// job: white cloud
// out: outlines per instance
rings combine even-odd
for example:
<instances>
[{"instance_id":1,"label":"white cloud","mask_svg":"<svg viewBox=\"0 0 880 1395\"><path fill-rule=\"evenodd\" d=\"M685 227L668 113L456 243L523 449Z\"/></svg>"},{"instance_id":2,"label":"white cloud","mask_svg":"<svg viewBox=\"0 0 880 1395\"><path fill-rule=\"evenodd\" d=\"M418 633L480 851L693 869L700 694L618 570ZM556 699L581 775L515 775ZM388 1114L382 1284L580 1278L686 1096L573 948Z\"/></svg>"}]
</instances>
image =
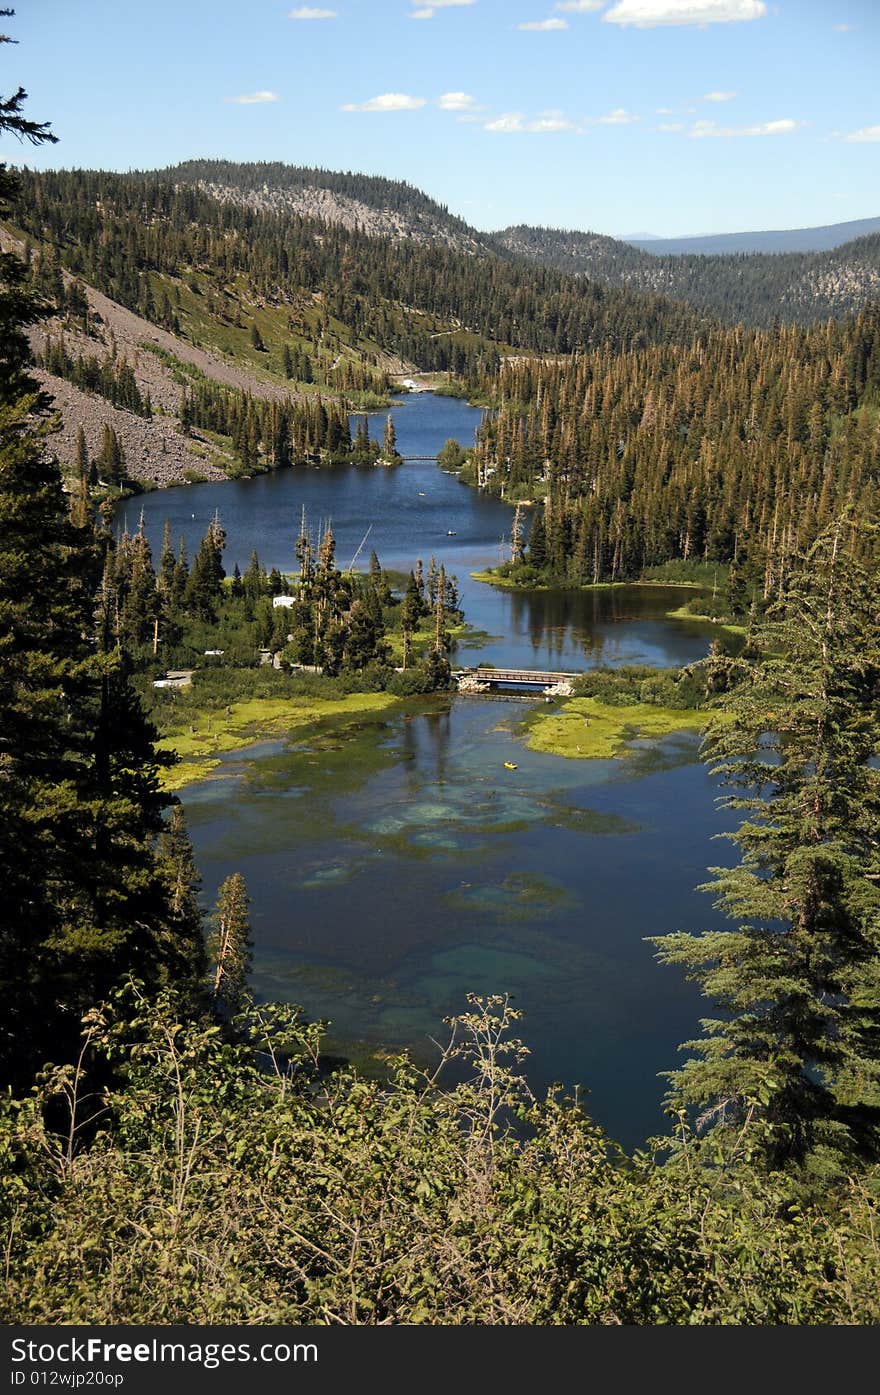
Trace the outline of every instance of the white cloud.
<instances>
[{"instance_id":1,"label":"white cloud","mask_svg":"<svg viewBox=\"0 0 880 1395\"><path fill-rule=\"evenodd\" d=\"M764 0L618 0L617 4L603 15L603 21L633 27L648 28L663 25L703 25L759 19L767 13L767 6Z\"/></svg>"},{"instance_id":2,"label":"white cloud","mask_svg":"<svg viewBox=\"0 0 880 1395\"><path fill-rule=\"evenodd\" d=\"M803 123L787 118L753 125L740 127L720 127L713 121L703 120L695 122L690 129L690 136L696 139L717 137L724 138L769 136L788 134L799 128Z\"/></svg>"},{"instance_id":3,"label":"white cloud","mask_svg":"<svg viewBox=\"0 0 880 1395\"><path fill-rule=\"evenodd\" d=\"M545 134L576 131L577 127L561 111L545 111L534 119L526 120L521 112L509 112L483 124L486 131L496 133L528 133Z\"/></svg>"},{"instance_id":4,"label":"white cloud","mask_svg":"<svg viewBox=\"0 0 880 1395\"><path fill-rule=\"evenodd\" d=\"M854 26L847 23L841 23L834 26L835 32L844 33L852 32Z\"/></svg>"},{"instance_id":5,"label":"white cloud","mask_svg":"<svg viewBox=\"0 0 880 1395\"><path fill-rule=\"evenodd\" d=\"M271 91L259 91L251 94L244 94L226 98L225 101L241 105L251 105L276 102L280 99L277 94Z\"/></svg>"},{"instance_id":6,"label":"white cloud","mask_svg":"<svg viewBox=\"0 0 880 1395\"><path fill-rule=\"evenodd\" d=\"M337 13L329 9L303 6L292 10L288 14L288 18L298 21L315 21L333 19L337 17Z\"/></svg>"},{"instance_id":7,"label":"white cloud","mask_svg":"<svg viewBox=\"0 0 880 1395\"><path fill-rule=\"evenodd\" d=\"M474 109L477 105L475 97L463 92L451 92L443 94L439 99L438 105L443 111L466 112Z\"/></svg>"},{"instance_id":8,"label":"white cloud","mask_svg":"<svg viewBox=\"0 0 880 1395\"><path fill-rule=\"evenodd\" d=\"M848 133L838 132L834 132L835 136L848 143L865 143L880 142L880 125L875 125L856 130Z\"/></svg>"},{"instance_id":9,"label":"white cloud","mask_svg":"<svg viewBox=\"0 0 880 1395\"><path fill-rule=\"evenodd\" d=\"M507 133L520 132L525 130L522 113L511 112L506 113L484 124L485 131L499 133Z\"/></svg>"},{"instance_id":10,"label":"white cloud","mask_svg":"<svg viewBox=\"0 0 880 1395\"><path fill-rule=\"evenodd\" d=\"M413 4L419 6L410 13L410 18L416 20L429 20L433 18L436 10L440 9L472 6L477 0L430 0L430 4L426 5L420 4L420 0L410 0Z\"/></svg>"},{"instance_id":11,"label":"white cloud","mask_svg":"<svg viewBox=\"0 0 880 1395\"><path fill-rule=\"evenodd\" d=\"M684 129L684 123L680 122L671 122L667 123L659 123L658 130L665 132L676 132Z\"/></svg>"},{"instance_id":12,"label":"white cloud","mask_svg":"<svg viewBox=\"0 0 880 1395\"><path fill-rule=\"evenodd\" d=\"M601 9L606 0L558 0L554 7L558 11L578 13L585 13L594 12Z\"/></svg>"},{"instance_id":13,"label":"white cloud","mask_svg":"<svg viewBox=\"0 0 880 1395\"><path fill-rule=\"evenodd\" d=\"M667 107L661 107L655 109L656 114L666 116L674 114L674 109Z\"/></svg>"},{"instance_id":14,"label":"white cloud","mask_svg":"<svg viewBox=\"0 0 880 1395\"><path fill-rule=\"evenodd\" d=\"M517 29L524 31L533 31L546 32L564 30L568 28L568 23L565 19L555 18L550 18L540 21L523 22L517 25Z\"/></svg>"},{"instance_id":15,"label":"white cloud","mask_svg":"<svg viewBox=\"0 0 880 1395\"><path fill-rule=\"evenodd\" d=\"M732 100L739 94L735 91L713 91L705 94L701 100L708 102L715 103L723 103Z\"/></svg>"},{"instance_id":16,"label":"white cloud","mask_svg":"<svg viewBox=\"0 0 880 1395\"><path fill-rule=\"evenodd\" d=\"M374 97L363 103L346 103L340 109L349 112L394 112L416 110L426 105L426 99L400 93L388 93Z\"/></svg>"},{"instance_id":17,"label":"white cloud","mask_svg":"<svg viewBox=\"0 0 880 1395\"><path fill-rule=\"evenodd\" d=\"M554 133L574 130L574 126L568 119L561 115L547 115L538 118L528 124L527 130L536 133Z\"/></svg>"},{"instance_id":18,"label":"white cloud","mask_svg":"<svg viewBox=\"0 0 880 1395\"><path fill-rule=\"evenodd\" d=\"M629 112L623 108L619 108L598 118L599 124L612 125L625 125L637 122L640 118L636 115Z\"/></svg>"}]
</instances>

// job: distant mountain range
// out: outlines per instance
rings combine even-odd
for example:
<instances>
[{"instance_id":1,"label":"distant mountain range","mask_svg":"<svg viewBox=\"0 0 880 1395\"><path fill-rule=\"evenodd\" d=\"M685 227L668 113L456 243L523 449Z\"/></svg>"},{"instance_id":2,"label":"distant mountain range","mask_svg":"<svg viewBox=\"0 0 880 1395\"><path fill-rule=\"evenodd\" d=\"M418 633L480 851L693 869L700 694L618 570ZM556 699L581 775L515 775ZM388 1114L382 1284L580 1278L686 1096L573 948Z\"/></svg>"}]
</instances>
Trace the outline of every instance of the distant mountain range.
<instances>
[{"instance_id":1,"label":"distant mountain range","mask_svg":"<svg viewBox=\"0 0 880 1395\"><path fill-rule=\"evenodd\" d=\"M714 255L827 251L844 244L880 231L880 216L816 227L786 230L773 230L673 238L664 238L646 233L638 233L619 239L656 255L673 255L696 254Z\"/></svg>"}]
</instances>

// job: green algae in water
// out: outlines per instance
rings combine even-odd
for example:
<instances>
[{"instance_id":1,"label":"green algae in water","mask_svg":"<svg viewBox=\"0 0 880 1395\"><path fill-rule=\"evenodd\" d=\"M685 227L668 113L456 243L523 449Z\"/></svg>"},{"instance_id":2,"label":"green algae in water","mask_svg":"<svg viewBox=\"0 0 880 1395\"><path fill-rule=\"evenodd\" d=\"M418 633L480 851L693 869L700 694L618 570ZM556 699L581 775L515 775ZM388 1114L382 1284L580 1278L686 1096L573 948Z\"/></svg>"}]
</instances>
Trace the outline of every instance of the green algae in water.
<instances>
[{"instance_id":1,"label":"green algae in water","mask_svg":"<svg viewBox=\"0 0 880 1395\"><path fill-rule=\"evenodd\" d=\"M437 832L425 831L414 834L413 841L417 847L433 851L446 852L458 852L463 851L463 840L457 839L450 834Z\"/></svg>"},{"instance_id":2,"label":"green algae in water","mask_svg":"<svg viewBox=\"0 0 880 1395\"><path fill-rule=\"evenodd\" d=\"M324 886L344 883L350 881L356 870L351 864L333 864L328 866L318 868L310 872L299 884L303 889L319 889Z\"/></svg>"},{"instance_id":3,"label":"green algae in water","mask_svg":"<svg viewBox=\"0 0 880 1395\"><path fill-rule=\"evenodd\" d=\"M410 1002L404 1006L392 1000L380 1016L388 1035L435 1031L440 1017L464 1011L469 992L486 993L509 992L516 998L527 996L540 999L543 1011L551 1016L556 1008L577 1000L585 1021L596 1025L615 1011L614 1003L624 985L611 962L580 945L553 935L536 934L517 928L485 941L470 940L436 951L413 967L416 975L410 982Z\"/></svg>"},{"instance_id":4,"label":"green algae in water","mask_svg":"<svg viewBox=\"0 0 880 1395\"><path fill-rule=\"evenodd\" d=\"M451 910L473 916L491 916L502 922L522 920L532 922L546 918L563 910L577 905L577 899L561 884L531 873L515 873L507 875L500 883L487 883L476 885L462 885L444 897Z\"/></svg>"},{"instance_id":5,"label":"green algae in water","mask_svg":"<svg viewBox=\"0 0 880 1395\"><path fill-rule=\"evenodd\" d=\"M619 814L574 805L558 797L552 796L541 801L545 821L553 826L593 836L623 836L640 832L640 824Z\"/></svg>"}]
</instances>

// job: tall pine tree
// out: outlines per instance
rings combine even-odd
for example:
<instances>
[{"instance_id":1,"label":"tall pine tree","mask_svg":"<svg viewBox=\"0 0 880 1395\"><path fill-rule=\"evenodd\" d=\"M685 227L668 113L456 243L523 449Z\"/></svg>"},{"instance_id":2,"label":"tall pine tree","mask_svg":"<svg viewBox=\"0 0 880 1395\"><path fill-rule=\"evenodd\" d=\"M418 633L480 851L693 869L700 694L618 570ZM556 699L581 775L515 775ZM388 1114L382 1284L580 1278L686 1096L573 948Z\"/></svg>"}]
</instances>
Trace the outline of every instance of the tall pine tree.
<instances>
[{"instance_id":1,"label":"tall pine tree","mask_svg":"<svg viewBox=\"0 0 880 1395\"><path fill-rule=\"evenodd\" d=\"M850 551L855 525L840 520L821 535L792 576L787 592L755 634L764 655L759 663L740 662L739 682L723 700L728 715L708 735L708 757L733 792L726 805L747 815L733 838L742 855L737 867L715 870L711 889L738 928L699 935L674 934L657 941L663 962L681 964L725 1016L703 1022L705 1037L686 1045L696 1053L672 1078L672 1105L702 1107L718 1127L739 1126L749 1113L763 1128L769 1162L808 1161L816 1168L880 1154L880 769L880 584L875 572L858 565Z\"/></svg>"},{"instance_id":2,"label":"tall pine tree","mask_svg":"<svg viewBox=\"0 0 880 1395\"><path fill-rule=\"evenodd\" d=\"M4 889L0 922L0 1081L22 1086L42 1060L63 1059L78 1041L80 1018L126 972L135 973L148 987L192 976L181 964L199 958L191 939L181 938L155 846L170 799L161 793L154 735L129 684L128 662L117 637L119 607L107 561L112 541L92 524L87 496L77 497L75 518L68 513L59 466L48 448L49 405L30 375L26 327L41 311L28 285L24 265L9 253L0 255L0 880ZM54 137L21 115L23 91L0 103L0 129L37 141ZM0 199L4 206L15 193L15 179L0 165Z\"/></svg>"}]
</instances>

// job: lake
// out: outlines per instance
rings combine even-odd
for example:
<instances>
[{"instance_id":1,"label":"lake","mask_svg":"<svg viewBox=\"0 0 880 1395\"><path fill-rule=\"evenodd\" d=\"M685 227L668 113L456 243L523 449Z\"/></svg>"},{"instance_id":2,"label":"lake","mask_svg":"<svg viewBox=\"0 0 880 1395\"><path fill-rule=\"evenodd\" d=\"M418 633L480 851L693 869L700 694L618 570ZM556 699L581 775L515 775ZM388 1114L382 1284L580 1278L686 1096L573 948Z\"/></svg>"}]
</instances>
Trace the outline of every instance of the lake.
<instances>
[{"instance_id":1,"label":"lake","mask_svg":"<svg viewBox=\"0 0 880 1395\"><path fill-rule=\"evenodd\" d=\"M419 556L427 563L432 554L457 576L467 620L476 628L498 638L479 652L481 660L501 665L579 669L593 663L684 664L702 656L707 648L704 628L663 619L666 610L681 603L681 592L662 588L629 588L591 592L508 593L470 580L470 573L507 557L513 509L499 499L482 494L429 460L388 468L347 465L325 468L301 466L241 481L179 487L140 496L117 507L115 525L134 527L142 510L155 556L160 551L165 520L170 522L174 544L183 536L192 558L216 510L227 532L226 570L230 573L237 562L243 572L254 549L267 569L295 570L294 550L303 508L313 529L332 522L339 566L347 567L368 534L358 560L365 565L372 547L387 568L410 570ZM393 410L399 449L403 455L436 454L451 436L469 445L483 414L459 399L415 393ZM370 428L377 435L385 413Z\"/></svg>"},{"instance_id":2,"label":"lake","mask_svg":"<svg viewBox=\"0 0 880 1395\"><path fill-rule=\"evenodd\" d=\"M272 742L224 758L216 777L182 791L208 904L230 871L243 871L252 897L257 992L300 1002L310 1016L332 1018L328 1047L367 1062L384 1048L406 1046L428 1060L446 1015L463 1010L466 992L510 992L525 1015L520 1030L531 1050L526 1069L536 1090L554 1081L587 1087L590 1110L612 1135L630 1147L663 1128L661 1071L675 1067L678 1043L696 1034L702 1001L677 970L659 967L645 936L721 924L708 898L694 889L731 850L711 842L731 821L715 809L716 787L697 757L697 738L680 734L622 761L573 761L529 751L517 731L524 707L501 701L440 697L298 743ZM495 637L462 659L579 669L598 663L682 664L707 652L707 628L664 618L682 594L657 587L590 592L507 593L472 582L467 573L497 561L513 512L425 462L388 469L296 469L235 483L186 487L128 502L129 520L142 504L151 541L158 548L165 516L193 550L217 507L228 533L227 567L246 564L254 547L265 565L290 569L303 504L312 522L332 519L340 563L346 565L366 533L385 565L401 569L434 555L458 575L468 621ZM404 454L435 454L452 435L468 444L481 415L457 400L416 394L394 411L399 447Z\"/></svg>"}]
</instances>

